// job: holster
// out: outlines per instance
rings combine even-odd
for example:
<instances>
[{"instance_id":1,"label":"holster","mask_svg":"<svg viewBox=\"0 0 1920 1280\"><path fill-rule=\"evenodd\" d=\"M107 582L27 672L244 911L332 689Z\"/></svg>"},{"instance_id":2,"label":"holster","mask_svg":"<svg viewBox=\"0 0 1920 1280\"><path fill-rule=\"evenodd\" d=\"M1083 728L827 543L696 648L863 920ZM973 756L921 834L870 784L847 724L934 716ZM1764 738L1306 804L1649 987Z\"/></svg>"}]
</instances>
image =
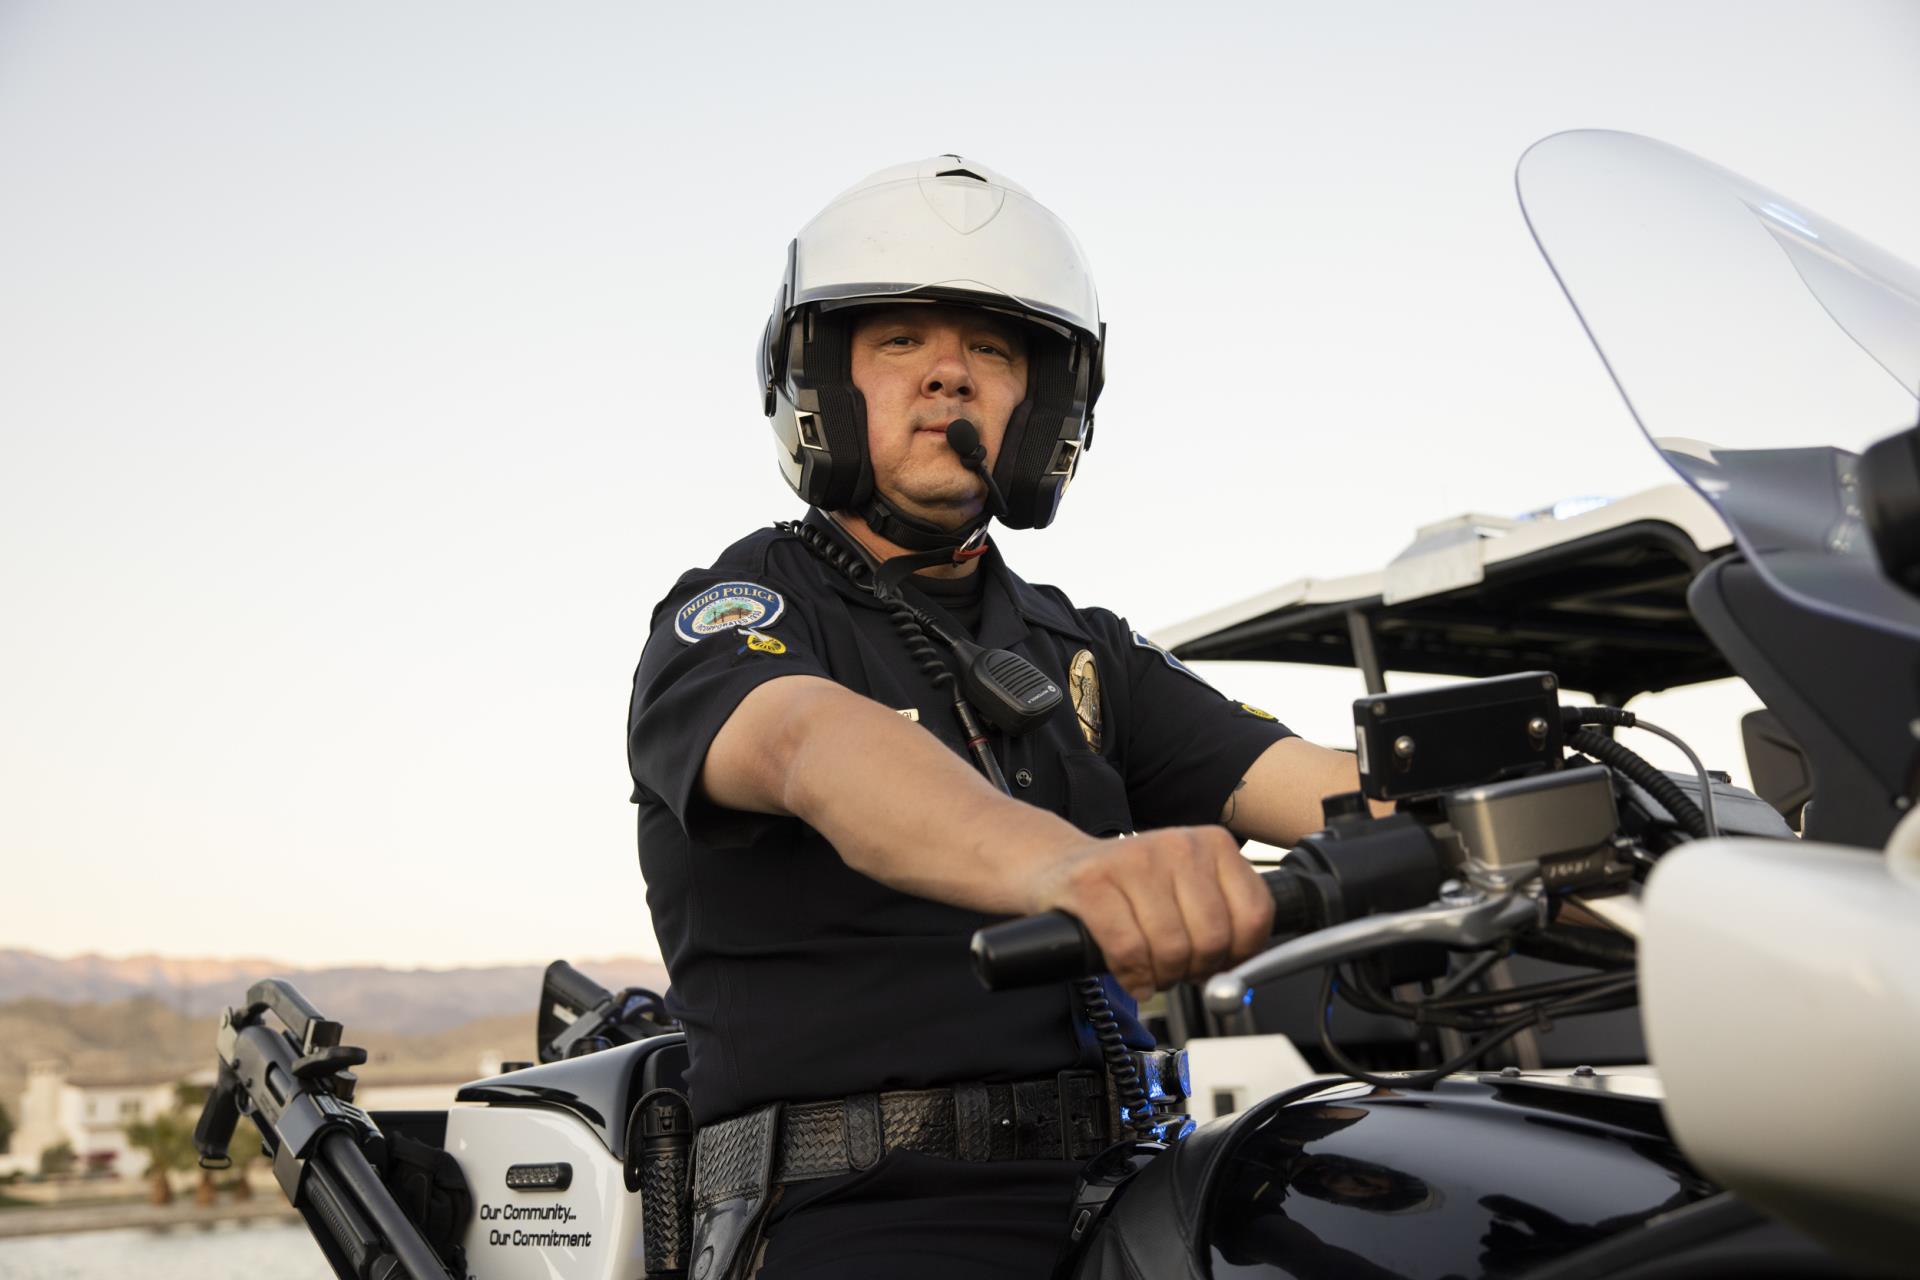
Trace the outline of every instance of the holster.
<instances>
[{"instance_id":1,"label":"holster","mask_svg":"<svg viewBox=\"0 0 1920 1280\"><path fill-rule=\"evenodd\" d=\"M725 1125L700 1128L695 1136L690 1280L743 1280L748 1275L770 1202L774 1159L784 1104L775 1102Z\"/></svg>"}]
</instances>

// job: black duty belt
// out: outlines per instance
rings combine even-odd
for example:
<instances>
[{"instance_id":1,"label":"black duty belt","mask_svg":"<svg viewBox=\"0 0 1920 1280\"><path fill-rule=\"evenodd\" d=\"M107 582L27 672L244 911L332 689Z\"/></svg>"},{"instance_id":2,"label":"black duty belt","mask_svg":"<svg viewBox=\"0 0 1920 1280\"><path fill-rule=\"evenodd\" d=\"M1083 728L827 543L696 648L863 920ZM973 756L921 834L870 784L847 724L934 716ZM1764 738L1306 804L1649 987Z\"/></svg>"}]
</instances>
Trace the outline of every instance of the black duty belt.
<instances>
[{"instance_id":1,"label":"black duty belt","mask_svg":"<svg viewBox=\"0 0 1920 1280\"><path fill-rule=\"evenodd\" d=\"M1067 1071L1050 1078L1006 1084L964 1084L941 1088L861 1094L830 1101L769 1104L753 1112L697 1128L693 1143L691 1256L704 1259L705 1280L731 1280L747 1271L774 1187L869 1169L890 1151L912 1151L968 1162L1032 1159L1090 1160L1122 1135L1103 1071ZM1185 1052L1135 1051L1133 1055L1157 1114L1185 1099Z\"/></svg>"},{"instance_id":2,"label":"black duty belt","mask_svg":"<svg viewBox=\"0 0 1920 1280\"><path fill-rule=\"evenodd\" d=\"M854 1095L842 1100L786 1104L775 1117L769 1108L698 1129L695 1136L696 1200L749 1180L770 1155L770 1182L779 1185L871 1169L888 1151L906 1150L966 1161L1029 1159L1089 1159L1110 1144L1112 1130L1103 1074L1093 1071L1071 1071L1044 1080Z\"/></svg>"},{"instance_id":3,"label":"black duty belt","mask_svg":"<svg viewBox=\"0 0 1920 1280\"><path fill-rule=\"evenodd\" d=\"M1053 1078L1004 1084L965 1084L941 1088L861 1094L840 1100L784 1104L699 1128L695 1134L695 1202L755 1179L761 1167L769 1167L771 1184L784 1184L860 1171L874 1166L888 1151L905 1150L972 1162L1024 1159L1088 1160L1118 1138L1102 1072L1066 1071Z\"/></svg>"}]
</instances>

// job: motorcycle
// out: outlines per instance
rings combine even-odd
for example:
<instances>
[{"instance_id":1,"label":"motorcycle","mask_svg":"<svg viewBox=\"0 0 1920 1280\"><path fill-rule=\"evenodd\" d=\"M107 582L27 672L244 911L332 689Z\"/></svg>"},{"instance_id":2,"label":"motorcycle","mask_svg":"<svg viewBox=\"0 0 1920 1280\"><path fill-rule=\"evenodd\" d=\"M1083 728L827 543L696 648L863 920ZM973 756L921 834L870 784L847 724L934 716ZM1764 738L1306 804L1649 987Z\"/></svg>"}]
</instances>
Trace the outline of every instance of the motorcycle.
<instances>
[{"instance_id":1,"label":"motorcycle","mask_svg":"<svg viewBox=\"0 0 1920 1280\"><path fill-rule=\"evenodd\" d=\"M1630 712L1556 705L1545 674L1356 701L1354 726L1366 797L1398 802L1387 820L1349 803L1269 877L1279 919L1299 934L1206 985L1214 1013L1236 1012L1278 979L1320 972L1322 1010L1335 1002L1481 1037L1430 1070L1377 1074L1328 1053L1347 1074L1294 1089L1182 1139L1110 1150L1083 1177L1064 1277L1600 1277L1914 1274L1920 1267L1920 1196L1910 1172L1920 1121L1900 1072L1920 1046L1920 968L1909 945L1920 922L1920 686L1920 427L1912 424L1920 380L1920 272L1772 192L1666 145L1626 134L1576 131L1539 142L1520 162L1519 195L1537 241L1649 441L1728 523L1737 547L1698 574L1686 596L1697 623L1791 735L1812 785L1800 832L1716 821L1712 780L1662 777L1601 731L1635 726ZM1625 1001L1639 1003L1654 1071L1469 1071L1504 1034ZM990 985L1050 978L1099 964L1074 921L1053 915L976 937L976 963ZM1505 953L1545 950L1591 970L1585 979L1473 992L1471 976ZM1671 841L1646 820L1648 795L1685 833ZM1606 929L1572 933L1564 921L1575 904ZM1657 433L1712 431L1730 446Z\"/></svg>"},{"instance_id":2,"label":"motorcycle","mask_svg":"<svg viewBox=\"0 0 1920 1280\"><path fill-rule=\"evenodd\" d=\"M1168 1095L1117 1068L1109 1098L1115 1125L1137 1134L1086 1168L1058 1275L1116 1277L1530 1277L1853 1275L1911 1268L1920 1255L1919 1111L1907 1102L1900 1066L1920 1058L1920 272L1737 176L1652 140L1601 131L1557 135L1528 150L1518 174L1534 235L1650 441L1727 522L1737 550L1703 569L1687 592L1701 628L1768 706L1804 756L1813 793L1796 834L1778 814L1709 775L1662 773L1614 735L1658 729L1628 711L1564 703L1557 678L1524 672L1414 693L1372 694L1354 704L1362 792L1330 801L1324 831L1302 840L1268 880L1280 942L1204 987L1218 1018L1244 1016L1272 983L1318 974L1321 1048L1341 1075L1314 1081L1184 1134ZM684 1041L649 992L606 993L561 963L541 998L540 1063L463 1087L450 1111L375 1114L354 1107L352 1069L365 1056L287 983L269 980L229 1012L218 1033L220 1074L194 1139L216 1163L244 1114L259 1127L282 1186L339 1276L564 1280L700 1273L688 1257ZM1474 1070L1508 1040L1556 1022L1639 1006L1654 1068ZM990 987L1096 974L1103 966L1081 927L1058 912L988 928L974 938L975 964ZM1355 1061L1334 1033L1335 1004L1401 1021L1441 1048L1410 1071ZM1520 987L1488 980L1512 956L1562 967ZM1654 433L1713 431L1732 447Z\"/></svg>"}]
</instances>

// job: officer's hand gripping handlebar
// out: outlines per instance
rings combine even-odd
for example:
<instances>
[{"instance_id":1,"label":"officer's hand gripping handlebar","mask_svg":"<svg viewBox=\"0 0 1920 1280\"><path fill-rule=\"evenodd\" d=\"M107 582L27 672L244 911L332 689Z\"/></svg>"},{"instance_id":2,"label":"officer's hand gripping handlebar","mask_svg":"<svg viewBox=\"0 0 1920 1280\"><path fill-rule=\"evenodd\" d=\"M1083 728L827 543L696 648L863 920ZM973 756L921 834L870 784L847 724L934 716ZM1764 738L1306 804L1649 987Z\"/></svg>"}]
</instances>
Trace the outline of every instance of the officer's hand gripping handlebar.
<instances>
[{"instance_id":1,"label":"officer's hand gripping handlebar","mask_svg":"<svg viewBox=\"0 0 1920 1280\"><path fill-rule=\"evenodd\" d=\"M1482 947L1546 922L1545 900L1519 891L1489 895L1466 889L1424 906L1339 921L1336 888L1314 873L1280 868L1261 874L1275 901L1274 934L1301 934L1211 979L1205 986L1205 1002L1214 1013L1231 1013L1242 1006L1253 987L1300 972L1340 963L1395 946L1428 943L1464 948ZM1106 963L1081 921L1064 911L1053 911L981 929L972 938L972 961L977 978L991 990L1006 990L1101 972Z\"/></svg>"},{"instance_id":2,"label":"officer's hand gripping handlebar","mask_svg":"<svg viewBox=\"0 0 1920 1280\"><path fill-rule=\"evenodd\" d=\"M1365 951L1412 941L1449 941L1441 936L1405 936L1394 920L1398 913L1426 911L1453 874L1448 848L1423 824L1405 813L1375 819L1361 814L1335 816L1329 828L1298 840L1284 865L1260 874L1273 898L1275 935L1301 934L1312 940L1339 926L1346 930L1337 936ZM1063 911L1053 911L984 928L972 937L974 973L990 990L1010 989L1104 972L1106 963L1080 921Z\"/></svg>"},{"instance_id":3,"label":"officer's hand gripping handlebar","mask_svg":"<svg viewBox=\"0 0 1920 1280\"><path fill-rule=\"evenodd\" d=\"M1107 966L1099 948L1079 919L1064 911L1055 910L983 928L974 933L971 943L972 965L977 978L990 990L1010 990L1104 972ZM1296 933L1320 928L1326 917L1326 890L1307 873L1280 867L1261 874L1274 902L1274 933Z\"/></svg>"}]
</instances>

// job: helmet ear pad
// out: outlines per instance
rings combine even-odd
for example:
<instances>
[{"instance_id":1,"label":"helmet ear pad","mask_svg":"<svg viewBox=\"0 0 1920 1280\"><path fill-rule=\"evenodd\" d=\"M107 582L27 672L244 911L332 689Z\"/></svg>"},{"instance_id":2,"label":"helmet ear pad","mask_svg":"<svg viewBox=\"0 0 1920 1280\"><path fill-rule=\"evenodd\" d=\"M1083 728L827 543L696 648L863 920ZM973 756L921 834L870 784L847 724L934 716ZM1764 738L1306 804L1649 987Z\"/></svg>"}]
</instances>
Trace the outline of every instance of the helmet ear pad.
<instances>
[{"instance_id":1,"label":"helmet ear pad","mask_svg":"<svg viewBox=\"0 0 1920 1280\"><path fill-rule=\"evenodd\" d=\"M1003 523L1015 528L1041 528L1051 524L1075 467L1088 432L1093 353L1083 343L1035 326L1031 328L1028 394L1010 417L994 468L994 478L1005 499L1008 511Z\"/></svg>"},{"instance_id":2,"label":"helmet ear pad","mask_svg":"<svg viewBox=\"0 0 1920 1280\"><path fill-rule=\"evenodd\" d=\"M767 350L769 364L781 370L780 392L794 408L800 467L795 489L803 500L824 510L863 510L874 498L874 479L868 447L867 405L851 377L851 319L848 311L826 312L806 306L789 317L782 344ZM1003 524L1013 528L1043 528L1051 523L1091 434L1091 399L1097 392L1099 346L1036 325L1030 326L1028 396L1011 412L994 467L994 479L1007 504Z\"/></svg>"},{"instance_id":3,"label":"helmet ear pad","mask_svg":"<svg viewBox=\"0 0 1920 1280\"><path fill-rule=\"evenodd\" d=\"M820 447L803 449L804 461L799 496L811 505L830 511L861 507L872 497L873 479L868 450L866 401L851 379L850 326L843 316L824 315L808 307L790 318L785 344L784 391L803 417L812 417L812 432Z\"/></svg>"}]
</instances>

